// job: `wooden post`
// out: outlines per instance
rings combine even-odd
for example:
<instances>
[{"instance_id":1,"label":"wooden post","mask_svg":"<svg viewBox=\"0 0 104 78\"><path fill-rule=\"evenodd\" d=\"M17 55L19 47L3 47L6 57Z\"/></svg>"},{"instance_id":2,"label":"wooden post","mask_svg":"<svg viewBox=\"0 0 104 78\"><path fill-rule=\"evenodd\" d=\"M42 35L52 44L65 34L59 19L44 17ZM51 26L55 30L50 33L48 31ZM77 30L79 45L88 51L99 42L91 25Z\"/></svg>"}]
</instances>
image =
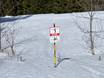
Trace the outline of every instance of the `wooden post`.
<instances>
[{"instance_id":1,"label":"wooden post","mask_svg":"<svg viewBox=\"0 0 104 78\"><path fill-rule=\"evenodd\" d=\"M56 51L56 43L54 43L54 63L55 67L57 63Z\"/></svg>"},{"instance_id":2,"label":"wooden post","mask_svg":"<svg viewBox=\"0 0 104 78\"><path fill-rule=\"evenodd\" d=\"M54 63L55 67L57 63L56 51L56 43L55 42L56 38L54 36ZM56 33L56 29L55 28L54 30L55 34ZM55 23L54 25L53 23L54 29L55 27Z\"/></svg>"}]
</instances>

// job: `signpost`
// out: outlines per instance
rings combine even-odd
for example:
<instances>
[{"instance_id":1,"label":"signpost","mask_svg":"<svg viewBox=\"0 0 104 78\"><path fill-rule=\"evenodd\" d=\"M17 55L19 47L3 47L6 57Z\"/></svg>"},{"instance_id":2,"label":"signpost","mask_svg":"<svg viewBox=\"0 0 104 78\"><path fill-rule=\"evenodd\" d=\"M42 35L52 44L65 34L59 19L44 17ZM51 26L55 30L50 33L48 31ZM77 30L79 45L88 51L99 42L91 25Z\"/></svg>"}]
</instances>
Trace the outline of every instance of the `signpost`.
<instances>
[{"instance_id":1,"label":"signpost","mask_svg":"<svg viewBox=\"0 0 104 78\"><path fill-rule=\"evenodd\" d=\"M56 48L56 43L60 40L60 36L59 27L57 25L56 27L54 23L52 28L51 26L50 29L50 43L54 44L53 45L54 51L54 64L56 67L57 61Z\"/></svg>"}]
</instances>

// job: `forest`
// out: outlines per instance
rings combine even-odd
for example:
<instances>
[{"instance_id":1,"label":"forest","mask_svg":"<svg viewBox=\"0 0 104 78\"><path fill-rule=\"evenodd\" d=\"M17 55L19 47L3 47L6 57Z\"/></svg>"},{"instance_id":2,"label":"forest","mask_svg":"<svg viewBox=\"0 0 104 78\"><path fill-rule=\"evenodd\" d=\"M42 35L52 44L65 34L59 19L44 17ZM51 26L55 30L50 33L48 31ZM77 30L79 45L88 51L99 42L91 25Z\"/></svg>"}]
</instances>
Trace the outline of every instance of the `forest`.
<instances>
[{"instance_id":1,"label":"forest","mask_svg":"<svg viewBox=\"0 0 104 78\"><path fill-rule=\"evenodd\" d=\"M80 12L88 11L90 10L89 6L90 7L91 0L0 0L0 16L13 15L13 16L22 15L31 14L35 14L50 13L65 13ZM100 10L104 10L104 4L103 6L104 1L102 0L92 0L94 6L93 8L97 7L95 8L97 9L93 9L97 11L99 10L102 11Z\"/></svg>"}]
</instances>

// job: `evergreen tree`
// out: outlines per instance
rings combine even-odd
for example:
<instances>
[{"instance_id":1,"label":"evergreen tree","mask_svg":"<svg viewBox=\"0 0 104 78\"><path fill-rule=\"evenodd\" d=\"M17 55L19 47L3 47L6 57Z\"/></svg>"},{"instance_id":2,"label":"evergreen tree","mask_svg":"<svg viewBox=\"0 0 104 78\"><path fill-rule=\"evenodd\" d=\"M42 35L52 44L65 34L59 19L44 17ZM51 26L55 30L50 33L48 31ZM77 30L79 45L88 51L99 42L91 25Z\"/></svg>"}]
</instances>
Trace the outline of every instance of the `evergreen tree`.
<instances>
[{"instance_id":1,"label":"evergreen tree","mask_svg":"<svg viewBox=\"0 0 104 78\"><path fill-rule=\"evenodd\" d=\"M46 13L65 13L76 12L89 11L89 8L87 7L90 7L90 0L6 0L0 0L0 16L11 15L18 15L27 14L31 14ZM93 5L96 5L97 9L95 10L103 10L104 8L102 5L102 2L104 2L103 0L99 0L99 3L97 3L97 0L93 0ZM87 5L86 2L86 1L87 1Z\"/></svg>"}]
</instances>

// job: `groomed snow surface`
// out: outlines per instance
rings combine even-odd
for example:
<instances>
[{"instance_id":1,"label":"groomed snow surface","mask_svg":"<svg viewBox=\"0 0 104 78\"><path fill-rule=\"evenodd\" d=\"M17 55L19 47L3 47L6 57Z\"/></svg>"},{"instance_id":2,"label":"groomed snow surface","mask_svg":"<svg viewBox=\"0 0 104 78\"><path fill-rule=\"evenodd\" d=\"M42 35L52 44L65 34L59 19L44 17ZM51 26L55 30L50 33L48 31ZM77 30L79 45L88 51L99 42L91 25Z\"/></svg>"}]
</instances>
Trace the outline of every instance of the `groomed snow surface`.
<instances>
[{"instance_id":1,"label":"groomed snow surface","mask_svg":"<svg viewBox=\"0 0 104 78\"><path fill-rule=\"evenodd\" d=\"M103 48L103 39L101 43L99 39L98 41L96 38L97 44L101 47L96 48L96 55L92 56L88 50L88 49L82 38L84 34L81 32L77 25L79 25L86 29L89 27L85 27L89 25L89 18L85 18L88 17L89 17L87 12L83 13L78 13L58 14L45 14L31 15L30 17L23 19L19 19L15 21L5 22L5 24L8 23L16 22L14 26L18 28L18 33L16 33L16 43L22 42L20 43L22 44L16 44L15 47L16 52L16 56L12 57L8 57L8 56L4 54L0 54L0 78L104 78L104 60L103 55L104 57ZM53 49L52 45L49 41L49 28L54 25L52 24L54 23L58 26L60 26L60 31L61 35L60 36L60 40L57 44L57 57L66 58L72 58L68 60L65 60L59 64L57 68L54 68L53 59ZM94 28L98 29L97 26L100 25L98 24L103 25L104 21L103 19L104 17L104 12L96 12L95 15L96 21L98 22L94 21ZM102 58L102 59L100 62L98 59L100 54ZM20 61L20 59L21 56L23 61ZM12 17L4 17L7 18L14 18ZM24 17L26 16L22 16L20 17ZM101 45L101 46L99 45L100 43ZM99 19L96 18L101 18Z\"/></svg>"}]
</instances>

